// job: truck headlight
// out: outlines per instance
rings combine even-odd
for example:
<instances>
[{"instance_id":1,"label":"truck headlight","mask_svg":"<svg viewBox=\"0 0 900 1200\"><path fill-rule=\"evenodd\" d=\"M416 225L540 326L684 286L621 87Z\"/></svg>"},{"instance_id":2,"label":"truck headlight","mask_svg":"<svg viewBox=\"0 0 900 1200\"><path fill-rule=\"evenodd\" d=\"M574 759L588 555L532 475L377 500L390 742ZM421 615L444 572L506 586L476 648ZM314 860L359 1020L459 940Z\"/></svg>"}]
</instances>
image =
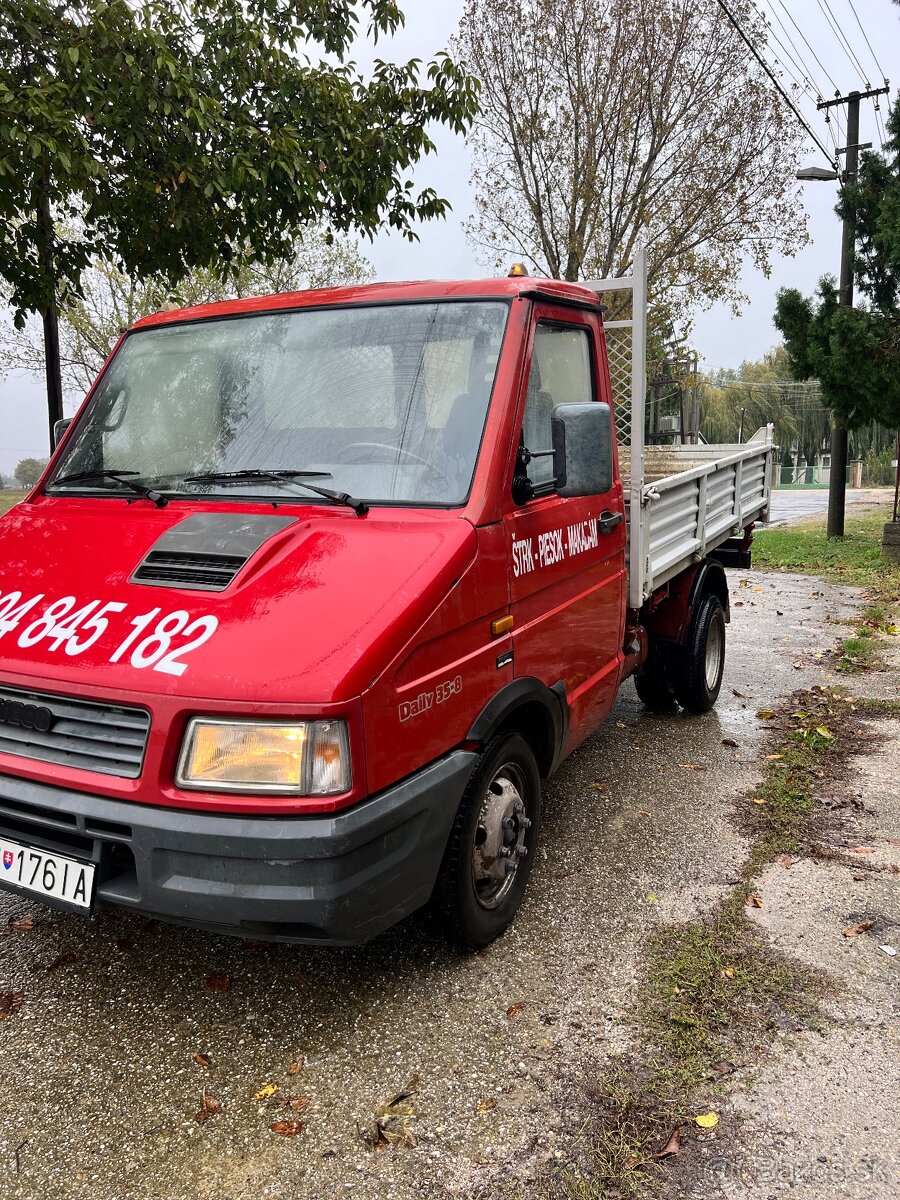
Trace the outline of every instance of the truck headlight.
<instances>
[{"instance_id":1,"label":"truck headlight","mask_svg":"<svg viewBox=\"0 0 900 1200\"><path fill-rule=\"evenodd\" d=\"M189 723L179 758L176 781L179 787L192 789L308 795L342 794L352 786L347 727L343 720L288 722L223 721L194 717Z\"/></svg>"}]
</instances>

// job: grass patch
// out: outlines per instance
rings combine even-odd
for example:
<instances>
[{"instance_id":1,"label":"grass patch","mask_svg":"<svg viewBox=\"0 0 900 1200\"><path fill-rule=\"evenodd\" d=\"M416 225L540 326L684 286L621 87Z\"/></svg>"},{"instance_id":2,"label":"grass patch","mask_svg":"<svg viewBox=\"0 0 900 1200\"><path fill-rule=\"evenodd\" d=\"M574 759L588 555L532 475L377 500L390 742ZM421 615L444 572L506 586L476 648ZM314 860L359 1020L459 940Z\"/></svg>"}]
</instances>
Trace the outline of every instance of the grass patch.
<instances>
[{"instance_id":1,"label":"grass patch","mask_svg":"<svg viewBox=\"0 0 900 1200\"><path fill-rule=\"evenodd\" d=\"M900 604L900 566L882 555L881 544L884 524L891 519L890 507L881 507L872 511L847 517L844 539L827 539L825 520L770 530L762 529L754 534L753 552L754 566L774 570L816 574L837 583L865 588L874 599L887 606Z\"/></svg>"},{"instance_id":2,"label":"grass patch","mask_svg":"<svg viewBox=\"0 0 900 1200\"><path fill-rule=\"evenodd\" d=\"M708 919L661 929L651 940L635 1021L642 1061L620 1060L605 1079L584 1088L591 1108L585 1123L578 1169L554 1175L540 1194L548 1200L603 1200L610 1196L634 1197L658 1195L663 1177L659 1155L676 1128L686 1144L698 1131L693 1117L717 1106L734 1068L752 1065L779 1035L820 1023L819 1003L828 986L824 978L774 951L745 914L760 870L779 855L816 854L816 839L830 810L818 802L828 779L833 779L842 760L859 750L867 737L859 722L874 715L900 715L900 702L861 701L838 688L817 687L794 694L780 710L764 715L770 730L764 778L741 807L741 818L753 833L753 848L732 893Z\"/></svg>"},{"instance_id":3,"label":"grass patch","mask_svg":"<svg viewBox=\"0 0 900 1200\"><path fill-rule=\"evenodd\" d=\"M27 492L7 489L0 489L0 515L6 512L15 504L24 498Z\"/></svg>"}]
</instances>

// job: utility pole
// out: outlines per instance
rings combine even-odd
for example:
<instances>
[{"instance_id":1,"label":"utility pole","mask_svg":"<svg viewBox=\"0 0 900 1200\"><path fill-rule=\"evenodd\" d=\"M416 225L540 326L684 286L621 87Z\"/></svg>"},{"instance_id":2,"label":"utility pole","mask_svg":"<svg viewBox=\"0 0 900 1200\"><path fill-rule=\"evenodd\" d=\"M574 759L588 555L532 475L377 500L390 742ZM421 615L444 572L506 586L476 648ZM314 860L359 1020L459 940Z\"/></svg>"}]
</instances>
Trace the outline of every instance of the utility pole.
<instances>
[{"instance_id":1,"label":"utility pole","mask_svg":"<svg viewBox=\"0 0 900 1200\"><path fill-rule=\"evenodd\" d=\"M827 537L844 537L846 497L846 479L848 452L848 433L843 423L836 415L832 420L831 457L827 527ZM859 150L865 148L859 144L859 116L861 99L889 93L888 87L851 91L847 96L819 102L816 108L820 110L847 103L847 138L845 168L842 183L855 183L857 178ZM852 213L843 219L839 295L839 302L842 307L853 308L856 228Z\"/></svg>"},{"instance_id":2,"label":"utility pole","mask_svg":"<svg viewBox=\"0 0 900 1200\"><path fill-rule=\"evenodd\" d=\"M40 268L45 276L49 296L42 309L49 432L49 451L52 456L54 448L54 429L56 422L63 418L63 404L59 342L58 315L55 295L56 290L53 255L53 227L49 196L46 181L39 182L36 198L36 210Z\"/></svg>"}]
</instances>

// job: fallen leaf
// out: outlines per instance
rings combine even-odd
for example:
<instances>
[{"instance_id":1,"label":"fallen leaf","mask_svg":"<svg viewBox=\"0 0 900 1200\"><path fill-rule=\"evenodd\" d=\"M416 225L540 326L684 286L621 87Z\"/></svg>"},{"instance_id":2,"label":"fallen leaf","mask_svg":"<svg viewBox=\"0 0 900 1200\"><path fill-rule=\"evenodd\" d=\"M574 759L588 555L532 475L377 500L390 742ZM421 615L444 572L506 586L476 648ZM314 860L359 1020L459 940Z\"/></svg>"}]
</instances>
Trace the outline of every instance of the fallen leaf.
<instances>
[{"instance_id":1,"label":"fallen leaf","mask_svg":"<svg viewBox=\"0 0 900 1200\"><path fill-rule=\"evenodd\" d=\"M18 1010L22 1005L24 998L24 993L9 991L10 992L0 993L0 1020L4 1019Z\"/></svg>"},{"instance_id":2,"label":"fallen leaf","mask_svg":"<svg viewBox=\"0 0 900 1200\"><path fill-rule=\"evenodd\" d=\"M761 593L765 590L761 587L754 587L753 590L756 593Z\"/></svg>"},{"instance_id":3,"label":"fallen leaf","mask_svg":"<svg viewBox=\"0 0 900 1200\"><path fill-rule=\"evenodd\" d=\"M790 855L786 854L778 855L777 864L786 869L791 868L797 860Z\"/></svg>"},{"instance_id":4,"label":"fallen leaf","mask_svg":"<svg viewBox=\"0 0 900 1200\"><path fill-rule=\"evenodd\" d=\"M729 1074L735 1071L735 1064L728 1060L719 1060L712 1064L712 1069L720 1074Z\"/></svg>"},{"instance_id":5,"label":"fallen leaf","mask_svg":"<svg viewBox=\"0 0 900 1200\"><path fill-rule=\"evenodd\" d=\"M507 1008L506 1014L508 1019L512 1020L519 1016L525 1008L525 1002L520 1001L512 1004Z\"/></svg>"},{"instance_id":6,"label":"fallen leaf","mask_svg":"<svg viewBox=\"0 0 900 1200\"><path fill-rule=\"evenodd\" d=\"M705 766L690 762L682 762L677 764L681 768L696 771L704 772L708 769Z\"/></svg>"},{"instance_id":7,"label":"fallen leaf","mask_svg":"<svg viewBox=\"0 0 900 1200\"><path fill-rule=\"evenodd\" d=\"M647 903L653 904L659 901L659 896L655 893L648 893L645 898Z\"/></svg>"},{"instance_id":8,"label":"fallen leaf","mask_svg":"<svg viewBox=\"0 0 900 1200\"><path fill-rule=\"evenodd\" d=\"M288 1065L287 1072L288 1074L293 1076L297 1074L302 1070L304 1065L303 1060L295 1060Z\"/></svg>"},{"instance_id":9,"label":"fallen leaf","mask_svg":"<svg viewBox=\"0 0 900 1200\"><path fill-rule=\"evenodd\" d=\"M418 1090L419 1080L417 1075L412 1077L406 1087L392 1096L375 1110L373 1123L365 1130L360 1130L360 1135L371 1150L382 1150L390 1146L396 1146L402 1148L414 1148L417 1144L417 1140L410 1127L417 1118L413 1097Z\"/></svg>"},{"instance_id":10,"label":"fallen leaf","mask_svg":"<svg viewBox=\"0 0 900 1200\"><path fill-rule=\"evenodd\" d=\"M10 917L8 922L9 928L15 931L22 932L33 930L34 925L34 918L29 915L19 917Z\"/></svg>"},{"instance_id":11,"label":"fallen leaf","mask_svg":"<svg viewBox=\"0 0 900 1200\"><path fill-rule=\"evenodd\" d=\"M751 798L753 803L761 806L766 804L766 799L759 797L755 796Z\"/></svg>"},{"instance_id":12,"label":"fallen leaf","mask_svg":"<svg viewBox=\"0 0 900 1200\"><path fill-rule=\"evenodd\" d=\"M728 738L723 738L721 744L724 746L734 748L738 748L738 744L735 740Z\"/></svg>"},{"instance_id":13,"label":"fallen leaf","mask_svg":"<svg viewBox=\"0 0 900 1200\"><path fill-rule=\"evenodd\" d=\"M770 720L774 718L776 714L771 710L763 709L757 711L756 716L762 720Z\"/></svg>"},{"instance_id":14,"label":"fallen leaf","mask_svg":"<svg viewBox=\"0 0 900 1200\"><path fill-rule=\"evenodd\" d=\"M722 969L721 975L728 978L733 978L735 975L735 970L733 966L728 966Z\"/></svg>"},{"instance_id":15,"label":"fallen leaf","mask_svg":"<svg viewBox=\"0 0 900 1200\"><path fill-rule=\"evenodd\" d=\"M715 1128L719 1122L719 1116L714 1112L697 1115L694 1119L696 1124L702 1128L707 1129Z\"/></svg>"},{"instance_id":16,"label":"fallen leaf","mask_svg":"<svg viewBox=\"0 0 900 1200\"><path fill-rule=\"evenodd\" d=\"M264 1100L275 1094L279 1090L277 1085L269 1083L262 1085L252 1096L252 1100L257 1101Z\"/></svg>"},{"instance_id":17,"label":"fallen leaf","mask_svg":"<svg viewBox=\"0 0 900 1200\"><path fill-rule=\"evenodd\" d=\"M210 1060L208 1056L197 1050L192 1056L194 1063L201 1068L208 1068L210 1065Z\"/></svg>"},{"instance_id":18,"label":"fallen leaf","mask_svg":"<svg viewBox=\"0 0 900 1200\"><path fill-rule=\"evenodd\" d=\"M740 580L739 583L739 587L743 589L743 588L747 588L751 585L749 580Z\"/></svg>"},{"instance_id":19,"label":"fallen leaf","mask_svg":"<svg viewBox=\"0 0 900 1200\"><path fill-rule=\"evenodd\" d=\"M745 906L755 908L762 908L762 901L758 894L754 893L749 893L745 899Z\"/></svg>"},{"instance_id":20,"label":"fallen leaf","mask_svg":"<svg viewBox=\"0 0 900 1200\"><path fill-rule=\"evenodd\" d=\"M675 1126L672 1130L664 1146L654 1154L654 1158L658 1160L669 1157L680 1152L681 1146L681 1133L679 1128Z\"/></svg>"},{"instance_id":21,"label":"fallen leaf","mask_svg":"<svg viewBox=\"0 0 900 1200\"><path fill-rule=\"evenodd\" d=\"M485 1098L478 1101L475 1107L476 1112L483 1115L488 1113L496 1109L498 1102L496 1098L491 1097Z\"/></svg>"},{"instance_id":22,"label":"fallen leaf","mask_svg":"<svg viewBox=\"0 0 900 1200\"><path fill-rule=\"evenodd\" d=\"M855 937L868 931L873 927L873 920L863 920L857 924L843 929L843 936L848 938Z\"/></svg>"},{"instance_id":23,"label":"fallen leaf","mask_svg":"<svg viewBox=\"0 0 900 1200\"><path fill-rule=\"evenodd\" d=\"M47 973L52 972L64 966L73 964L78 961L78 955L72 951L60 953L46 968Z\"/></svg>"},{"instance_id":24,"label":"fallen leaf","mask_svg":"<svg viewBox=\"0 0 900 1200\"><path fill-rule=\"evenodd\" d=\"M302 1132L304 1128L304 1122L293 1120L283 1120L273 1122L270 1126L270 1130L275 1133L282 1136L295 1136Z\"/></svg>"},{"instance_id":25,"label":"fallen leaf","mask_svg":"<svg viewBox=\"0 0 900 1200\"><path fill-rule=\"evenodd\" d=\"M638 810L638 814L646 817L650 817L653 815L650 811L643 809Z\"/></svg>"},{"instance_id":26,"label":"fallen leaf","mask_svg":"<svg viewBox=\"0 0 900 1200\"><path fill-rule=\"evenodd\" d=\"M205 979L205 986L212 991L227 991L230 987L230 977L225 973L216 969Z\"/></svg>"},{"instance_id":27,"label":"fallen leaf","mask_svg":"<svg viewBox=\"0 0 900 1200\"><path fill-rule=\"evenodd\" d=\"M221 1102L204 1091L202 1095L200 1110L195 1115L195 1119L198 1124L202 1124L211 1117L221 1112L222 1106Z\"/></svg>"},{"instance_id":28,"label":"fallen leaf","mask_svg":"<svg viewBox=\"0 0 900 1200\"><path fill-rule=\"evenodd\" d=\"M849 852L854 853L865 854L869 854L874 853L874 848L870 847L860 846L850 848Z\"/></svg>"},{"instance_id":29,"label":"fallen leaf","mask_svg":"<svg viewBox=\"0 0 900 1200\"><path fill-rule=\"evenodd\" d=\"M608 791L607 785L602 782L598 780L594 780L590 785L592 789L600 793L604 793Z\"/></svg>"},{"instance_id":30,"label":"fallen leaf","mask_svg":"<svg viewBox=\"0 0 900 1200\"><path fill-rule=\"evenodd\" d=\"M773 753L766 756L766 761L774 761L779 760L783 758L783 753Z\"/></svg>"},{"instance_id":31,"label":"fallen leaf","mask_svg":"<svg viewBox=\"0 0 900 1200\"><path fill-rule=\"evenodd\" d=\"M816 732L822 737L827 740L833 740L833 735L828 728L823 726L818 726L820 727L816 727Z\"/></svg>"}]
</instances>

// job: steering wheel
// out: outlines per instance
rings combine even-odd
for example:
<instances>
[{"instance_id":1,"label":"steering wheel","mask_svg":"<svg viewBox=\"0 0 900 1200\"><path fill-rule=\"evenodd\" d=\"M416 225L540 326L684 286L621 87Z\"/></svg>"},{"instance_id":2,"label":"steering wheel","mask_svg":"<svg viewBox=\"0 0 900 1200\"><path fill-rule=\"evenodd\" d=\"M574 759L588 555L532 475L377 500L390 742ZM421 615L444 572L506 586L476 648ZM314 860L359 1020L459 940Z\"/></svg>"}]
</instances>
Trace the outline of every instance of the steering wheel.
<instances>
[{"instance_id":1,"label":"steering wheel","mask_svg":"<svg viewBox=\"0 0 900 1200\"><path fill-rule=\"evenodd\" d=\"M441 474L439 467L411 451L403 447L374 442L355 442L344 447L345 452L380 450L387 451L389 456L401 455L408 461L424 466ZM357 458L344 458L340 460L349 465L359 465L371 460L364 456Z\"/></svg>"}]
</instances>

